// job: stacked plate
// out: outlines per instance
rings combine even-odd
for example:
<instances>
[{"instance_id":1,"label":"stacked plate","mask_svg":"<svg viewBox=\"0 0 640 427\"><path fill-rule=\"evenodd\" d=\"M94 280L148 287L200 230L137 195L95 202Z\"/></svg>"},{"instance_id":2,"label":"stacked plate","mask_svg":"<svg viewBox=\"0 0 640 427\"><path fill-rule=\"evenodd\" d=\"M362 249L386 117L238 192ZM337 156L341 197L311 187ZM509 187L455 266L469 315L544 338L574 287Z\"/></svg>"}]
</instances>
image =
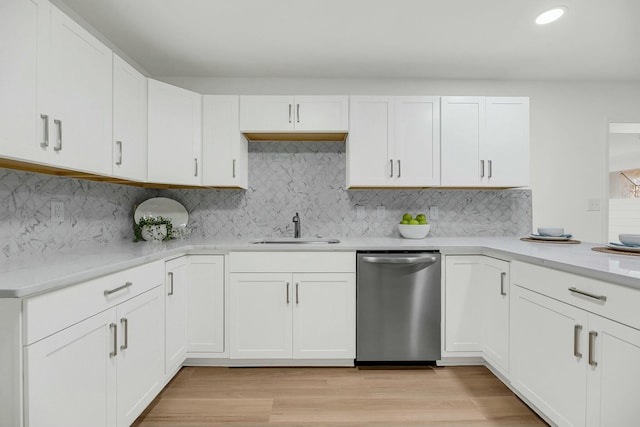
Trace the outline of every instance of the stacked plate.
<instances>
[{"instance_id":1,"label":"stacked plate","mask_svg":"<svg viewBox=\"0 0 640 427\"><path fill-rule=\"evenodd\" d=\"M538 227L538 233L531 233L529 236L530 238L538 240L555 241L565 241L571 239L572 235L564 233L564 229L559 227Z\"/></svg>"},{"instance_id":2,"label":"stacked plate","mask_svg":"<svg viewBox=\"0 0 640 427\"><path fill-rule=\"evenodd\" d=\"M628 252L640 252L640 234L620 234L619 237L620 243L614 242L607 243L607 247L611 249Z\"/></svg>"}]
</instances>

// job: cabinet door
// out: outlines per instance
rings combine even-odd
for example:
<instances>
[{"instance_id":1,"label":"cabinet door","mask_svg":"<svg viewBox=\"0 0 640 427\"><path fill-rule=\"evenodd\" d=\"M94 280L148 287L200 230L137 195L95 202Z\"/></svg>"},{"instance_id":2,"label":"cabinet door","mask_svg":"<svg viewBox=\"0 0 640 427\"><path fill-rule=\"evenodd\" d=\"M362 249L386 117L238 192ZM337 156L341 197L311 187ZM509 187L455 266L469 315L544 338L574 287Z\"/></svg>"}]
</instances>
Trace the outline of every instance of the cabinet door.
<instances>
[{"instance_id":1,"label":"cabinet door","mask_svg":"<svg viewBox=\"0 0 640 427\"><path fill-rule=\"evenodd\" d=\"M585 426L587 374L586 370L588 353L587 338L587 312L517 286L511 286L511 336L510 369L511 384L555 423L560 426Z\"/></svg>"},{"instance_id":2,"label":"cabinet door","mask_svg":"<svg viewBox=\"0 0 640 427\"><path fill-rule=\"evenodd\" d=\"M317 132L348 132L349 125L348 116L348 109L349 101L348 96L296 96L294 100L295 104L295 121L294 126L296 131Z\"/></svg>"},{"instance_id":3,"label":"cabinet door","mask_svg":"<svg viewBox=\"0 0 640 427\"><path fill-rule=\"evenodd\" d=\"M147 78L140 73L115 54L113 54L113 175L131 180L144 181L147 176Z\"/></svg>"},{"instance_id":4,"label":"cabinet door","mask_svg":"<svg viewBox=\"0 0 640 427\"><path fill-rule=\"evenodd\" d=\"M440 112L439 97L395 97L395 148L392 157L396 166L394 170L395 185L402 186L431 186L440 184Z\"/></svg>"},{"instance_id":5,"label":"cabinet door","mask_svg":"<svg viewBox=\"0 0 640 427\"><path fill-rule=\"evenodd\" d=\"M187 348L187 318L188 296L190 282L189 271L189 262L187 257L185 256L173 260L167 261L165 267L166 276L165 281L165 375L172 376L185 360Z\"/></svg>"},{"instance_id":6,"label":"cabinet door","mask_svg":"<svg viewBox=\"0 0 640 427\"><path fill-rule=\"evenodd\" d=\"M50 5L48 0L3 0L0 4L0 38L3 44L0 50L0 69L2 73L0 80L0 117L4 117L0 122L0 157L36 160L42 150L39 145L46 144L45 120L39 116L51 114L42 103L44 99L45 78L47 70L46 57L48 50L50 19Z\"/></svg>"},{"instance_id":7,"label":"cabinet door","mask_svg":"<svg viewBox=\"0 0 640 427\"><path fill-rule=\"evenodd\" d=\"M640 393L640 367L638 363L640 359L640 331L590 313L589 318L589 332L598 334L593 337L593 362L598 365L588 365L588 375L587 426L628 426L637 425L640 418L640 409L637 403L637 397ZM589 351L585 345L585 352ZM583 356L588 358L588 353Z\"/></svg>"},{"instance_id":8,"label":"cabinet door","mask_svg":"<svg viewBox=\"0 0 640 427\"><path fill-rule=\"evenodd\" d=\"M293 357L300 359L320 359L324 358L351 359L355 358L355 274L345 273L299 273L293 275Z\"/></svg>"},{"instance_id":9,"label":"cabinet door","mask_svg":"<svg viewBox=\"0 0 640 427\"><path fill-rule=\"evenodd\" d=\"M262 359L273 358L288 359L292 357L292 275L281 273L231 273L230 294L230 357L237 359Z\"/></svg>"},{"instance_id":10,"label":"cabinet door","mask_svg":"<svg viewBox=\"0 0 640 427\"><path fill-rule=\"evenodd\" d=\"M202 170L201 160L202 132L202 104L201 95L187 90L154 80L148 79L148 182L190 185L200 185Z\"/></svg>"},{"instance_id":11,"label":"cabinet door","mask_svg":"<svg viewBox=\"0 0 640 427\"><path fill-rule=\"evenodd\" d=\"M225 351L224 340L225 321L224 298L224 255L194 255L189 257L188 307L187 314L187 353L221 353Z\"/></svg>"},{"instance_id":12,"label":"cabinet door","mask_svg":"<svg viewBox=\"0 0 640 427\"><path fill-rule=\"evenodd\" d=\"M33 344L25 348L25 425L32 427L59 427L116 426L116 365L117 357L114 352L119 350L114 342L116 327L115 308L98 314Z\"/></svg>"},{"instance_id":13,"label":"cabinet door","mask_svg":"<svg viewBox=\"0 0 640 427\"><path fill-rule=\"evenodd\" d=\"M204 95L203 100L203 186L215 186L248 188L248 145L246 137L241 134L239 127L239 96L211 95Z\"/></svg>"},{"instance_id":14,"label":"cabinet door","mask_svg":"<svg viewBox=\"0 0 640 427\"><path fill-rule=\"evenodd\" d=\"M393 154L392 150L395 136L395 106L393 97L381 97L355 96L350 98L350 130L347 142L347 187L393 186L392 177L395 176Z\"/></svg>"},{"instance_id":15,"label":"cabinet door","mask_svg":"<svg viewBox=\"0 0 640 427\"><path fill-rule=\"evenodd\" d=\"M112 51L58 9L52 5L51 19L50 80L52 113L50 119L50 142L49 151L53 153L49 158L51 163L70 169L108 175L112 174Z\"/></svg>"},{"instance_id":16,"label":"cabinet door","mask_svg":"<svg viewBox=\"0 0 640 427\"><path fill-rule=\"evenodd\" d=\"M508 376L509 368L509 262L488 257L484 257L481 303L482 309L482 345L483 357L489 361L491 365L500 371L503 375Z\"/></svg>"},{"instance_id":17,"label":"cabinet door","mask_svg":"<svg viewBox=\"0 0 640 427\"><path fill-rule=\"evenodd\" d=\"M454 352L458 351L467 352L477 352L481 351L482 327L482 306L478 303L482 300L483 286L483 265L484 261L482 256L447 256L445 262L446 273L445 302L445 351Z\"/></svg>"},{"instance_id":18,"label":"cabinet door","mask_svg":"<svg viewBox=\"0 0 640 427\"><path fill-rule=\"evenodd\" d=\"M485 102L483 97L441 97L441 186L477 186L481 184L481 179L486 173L486 160L483 168L481 163L480 148L484 142L485 134Z\"/></svg>"},{"instance_id":19,"label":"cabinet door","mask_svg":"<svg viewBox=\"0 0 640 427\"><path fill-rule=\"evenodd\" d=\"M259 132L288 131L294 129L294 100L293 96L240 96L240 130L243 132Z\"/></svg>"},{"instance_id":20,"label":"cabinet door","mask_svg":"<svg viewBox=\"0 0 640 427\"><path fill-rule=\"evenodd\" d=\"M492 186L529 186L529 98L499 97L495 98L487 97L486 102L486 138L479 157L487 161L486 184Z\"/></svg>"},{"instance_id":21,"label":"cabinet door","mask_svg":"<svg viewBox=\"0 0 640 427\"><path fill-rule=\"evenodd\" d=\"M119 352L117 358L117 426L122 427L130 426L161 390L163 383L163 360L164 329L162 324L163 316L163 287L159 286L127 301L117 307L117 318L120 329L119 338Z\"/></svg>"}]
</instances>

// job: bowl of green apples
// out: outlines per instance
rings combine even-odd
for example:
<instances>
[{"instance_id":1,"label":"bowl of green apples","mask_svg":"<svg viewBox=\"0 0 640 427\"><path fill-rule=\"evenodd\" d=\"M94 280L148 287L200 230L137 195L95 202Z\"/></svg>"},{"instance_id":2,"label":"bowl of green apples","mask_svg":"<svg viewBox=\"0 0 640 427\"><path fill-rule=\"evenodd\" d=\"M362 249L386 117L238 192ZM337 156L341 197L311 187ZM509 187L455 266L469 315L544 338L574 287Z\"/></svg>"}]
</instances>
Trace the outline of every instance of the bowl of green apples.
<instances>
[{"instance_id":1,"label":"bowl of green apples","mask_svg":"<svg viewBox=\"0 0 640 427\"><path fill-rule=\"evenodd\" d=\"M414 218L410 213L405 213L403 216L401 221L398 226L399 232L403 238L414 239L422 239L426 237L430 229L430 225L427 220L425 215L421 213L417 214Z\"/></svg>"}]
</instances>

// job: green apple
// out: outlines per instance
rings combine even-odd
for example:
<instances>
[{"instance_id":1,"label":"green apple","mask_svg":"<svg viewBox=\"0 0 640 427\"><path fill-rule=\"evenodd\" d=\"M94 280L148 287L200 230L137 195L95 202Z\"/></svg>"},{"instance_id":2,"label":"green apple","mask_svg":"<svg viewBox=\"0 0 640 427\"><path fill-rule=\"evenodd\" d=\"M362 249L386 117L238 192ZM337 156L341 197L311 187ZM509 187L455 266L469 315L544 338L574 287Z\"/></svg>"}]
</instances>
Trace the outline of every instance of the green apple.
<instances>
[{"instance_id":1,"label":"green apple","mask_svg":"<svg viewBox=\"0 0 640 427\"><path fill-rule=\"evenodd\" d=\"M411 221L413 219L412 215L411 215L407 213L405 213L404 215L403 213L402 220L407 221Z\"/></svg>"},{"instance_id":2,"label":"green apple","mask_svg":"<svg viewBox=\"0 0 640 427\"><path fill-rule=\"evenodd\" d=\"M401 224L405 224L403 225L409 224L409 221L403 220L399 223Z\"/></svg>"},{"instance_id":3,"label":"green apple","mask_svg":"<svg viewBox=\"0 0 640 427\"><path fill-rule=\"evenodd\" d=\"M429 223L425 220L419 220L420 225L421 224L424 224L425 225Z\"/></svg>"},{"instance_id":4,"label":"green apple","mask_svg":"<svg viewBox=\"0 0 640 427\"><path fill-rule=\"evenodd\" d=\"M417 225L420 223L417 220L413 219L409 221L409 224L413 225Z\"/></svg>"},{"instance_id":5,"label":"green apple","mask_svg":"<svg viewBox=\"0 0 640 427\"><path fill-rule=\"evenodd\" d=\"M426 216L424 214L420 213L417 215L416 215L415 219L419 221L423 221L422 220L426 221Z\"/></svg>"}]
</instances>

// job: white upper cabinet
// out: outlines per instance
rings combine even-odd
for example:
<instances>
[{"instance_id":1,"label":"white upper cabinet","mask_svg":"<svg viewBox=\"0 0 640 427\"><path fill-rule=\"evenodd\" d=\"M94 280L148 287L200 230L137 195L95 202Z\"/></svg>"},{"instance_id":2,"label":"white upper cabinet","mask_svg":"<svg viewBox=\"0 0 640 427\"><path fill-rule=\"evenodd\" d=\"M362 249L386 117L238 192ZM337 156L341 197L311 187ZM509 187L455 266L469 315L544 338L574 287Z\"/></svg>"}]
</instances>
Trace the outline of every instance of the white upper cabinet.
<instances>
[{"instance_id":1,"label":"white upper cabinet","mask_svg":"<svg viewBox=\"0 0 640 427\"><path fill-rule=\"evenodd\" d=\"M204 95L203 100L203 140L202 144L203 172L203 186L211 186L248 188L248 145L246 137L239 131L239 95Z\"/></svg>"},{"instance_id":2,"label":"white upper cabinet","mask_svg":"<svg viewBox=\"0 0 640 427\"><path fill-rule=\"evenodd\" d=\"M148 88L148 181L155 183L161 183L194 186L199 186L202 182L201 148L202 144L202 95L161 82L149 78Z\"/></svg>"},{"instance_id":3,"label":"white upper cabinet","mask_svg":"<svg viewBox=\"0 0 640 427\"><path fill-rule=\"evenodd\" d=\"M516 186L528 186L530 182L529 139L529 99L525 97L487 97L485 102L486 114L486 138L485 143L481 148L480 157L487 160L487 179L488 185L501 187Z\"/></svg>"},{"instance_id":4,"label":"white upper cabinet","mask_svg":"<svg viewBox=\"0 0 640 427\"><path fill-rule=\"evenodd\" d=\"M0 125L0 156L102 175L111 175L112 85L112 51L50 3L43 0L8 0L2 2L0 13L0 35L4 41L0 56L2 75L0 82L0 113L12 120L4 120Z\"/></svg>"},{"instance_id":5,"label":"white upper cabinet","mask_svg":"<svg viewBox=\"0 0 640 427\"><path fill-rule=\"evenodd\" d=\"M490 97L441 97L441 186L506 187L525 186L529 184L529 98Z\"/></svg>"},{"instance_id":6,"label":"white upper cabinet","mask_svg":"<svg viewBox=\"0 0 640 427\"><path fill-rule=\"evenodd\" d=\"M347 96L240 96L240 131L247 133L293 133L297 132L312 133L347 133L349 126L348 111L349 97ZM254 139L262 139L258 137Z\"/></svg>"},{"instance_id":7,"label":"white upper cabinet","mask_svg":"<svg viewBox=\"0 0 640 427\"><path fill-rule=\"evenodd\" d=\"M112 168L114 176L139 181L146 181L147 173L147 81L146 77L133 68L118 56L113 54L113 157Z\"/></svg>"},{"instance_id":8,"label":"white upper cabinet","mask_svg":"<svg viewBox=\"0 0 640 427\"><path fill-rule=\"evenodd\" d=\"M112 174L111 158L112 154L112 51L58 9L52 6L51 11L50 66L49 86L50 90L49 145L46 149L50 154L47 162L65 168L105 175Z\"/></svg>"},{"instance_id":9,"label":"white upper cabinet","mask_svg":"<svg viewBox=\"0 0 640 427\"><path fill-rule=\"evenodd\" d=\"M0 51L0 116L4 118L0 123L0 157L30 160L36 160L41 151L40 144L45 144L47 111L43 104L44 98L44 76L47 69L46 60L50 23L50 5L48 0L3 0L0 4L0 37L2 44Z\"/></svg>"},{"instance_id":10,"label":"white upper cabinet","mask_svg":"<svg viewBox=\"0 0 640 427\"><path fill-rule=\"evenodd\" d=\"M439 185L440 159L439 99L435 97L389 97L355 96L350 98L350 132L347 144L347 187L423 187Z\"/></svg>"}]
</instances>

